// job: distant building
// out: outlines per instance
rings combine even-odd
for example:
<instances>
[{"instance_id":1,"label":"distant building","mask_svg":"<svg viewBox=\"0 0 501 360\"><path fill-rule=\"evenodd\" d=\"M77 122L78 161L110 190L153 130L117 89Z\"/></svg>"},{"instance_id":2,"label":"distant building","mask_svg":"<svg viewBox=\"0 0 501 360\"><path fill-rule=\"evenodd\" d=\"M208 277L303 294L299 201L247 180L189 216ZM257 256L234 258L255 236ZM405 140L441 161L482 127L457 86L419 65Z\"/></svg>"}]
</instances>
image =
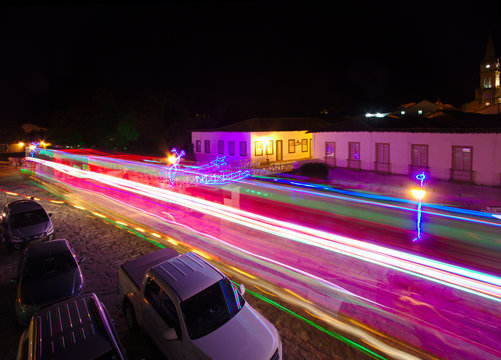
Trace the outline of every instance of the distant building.
<instances>
[{"instance_id":1,"label":"distant building","mask_svg":"<svg viewBox=\"0 0 501 360\"><path fill-rule=\"evenodd\" d=\"M429 117L434 115L444 110L457 110L451 105L442 103L438 100L434 103L427 100L422 100L422 101L415 103L414 102L402 105L394 111L389 114L393 117L421 116L425 116Z\"/></svg>"},{"instance_id":2,"label":"distant building","mask_svg":"<svg viewBox=\"0 0 501 360\"><path fill-rule=\"evenodd\" d=\"M463 105L463 111L468 112L488 113L492 114L494 113L499 114L499 104L501 103L500 64L499 58L496 57L491 33L490 32L487 44L484 60L480 65L480 84L479 88L475 90L475 100Z\"/></svg>"},{"instance_id":3,"label":"distant building","mask_svg":"<svg viewBox=\"0 0 501 360\"><path fill-rule=\"evenodd\" d=\"M191 135L194 153L197 163L206 163L224 155L227 162L247 162L265 164L288 161L311 159L312 134L307 131L327 126L331 123L319 118L253 118L219 128L207 130L193 130Z\"/></svg>"}]
</instances>

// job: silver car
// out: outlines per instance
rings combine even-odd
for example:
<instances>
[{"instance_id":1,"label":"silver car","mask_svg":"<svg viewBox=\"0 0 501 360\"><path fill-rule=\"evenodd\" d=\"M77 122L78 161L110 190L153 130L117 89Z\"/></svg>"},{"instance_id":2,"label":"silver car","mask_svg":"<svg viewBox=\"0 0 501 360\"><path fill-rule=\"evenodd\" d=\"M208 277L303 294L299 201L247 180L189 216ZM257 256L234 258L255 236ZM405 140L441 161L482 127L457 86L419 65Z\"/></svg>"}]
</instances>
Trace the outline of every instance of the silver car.
<instances>
[{"instance_id":1,"label":"silver car","mask_svg":"<svg viewBox=\"0 0 501 360\"><path fill-rule=\"evenodd\" d=\"M18 322L23 325L27 325L35 312L49 305L82 294L83 276L79 265L84 259L77 261L75 253L66 239L59 239L50 241L30 244L23 250L19 264L17 278L10 281L17 283L17 293L15 307Z\"/></svg>"},{"instance_id":2,"label":"silver car","mask_svg":"<svg viewBox=\"0 0 501 360\"><path fill-rule=\"evenodd\" d=\"M18 200L6 204L0 216L0 235L6 243L9 251L22 249L29 243L34 242L52 240L54 236L54 228L50 216L40 204L33 200Z\"/></svg>"}]
</instances>

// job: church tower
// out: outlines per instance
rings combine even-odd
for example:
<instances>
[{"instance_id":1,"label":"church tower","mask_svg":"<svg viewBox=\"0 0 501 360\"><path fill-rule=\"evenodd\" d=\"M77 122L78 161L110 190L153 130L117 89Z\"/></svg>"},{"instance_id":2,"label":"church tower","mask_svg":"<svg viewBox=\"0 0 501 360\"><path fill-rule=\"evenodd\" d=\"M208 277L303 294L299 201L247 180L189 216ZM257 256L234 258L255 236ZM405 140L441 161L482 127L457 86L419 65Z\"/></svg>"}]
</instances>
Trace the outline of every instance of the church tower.
<instances>
[{"instance_id":1,"label":"church tower","mask_svg":"<svg viewBox=\"0 0 501 360\"><path fill-rule=\"evenodd\" d=\"M496 104L501 103L500 78L500 63L499 58L496 58L491 32L489 36L486 48L484 59L480 66L480 86L475 93L475 99L478 103L481 109Z\"/></svg>"},{"instance_id":2,"label":"church tower","mask_svg":"<svg viewBox=\"0 0 501 360\"><path fill-rule=\"evenodd\" d=\"M480 84L479 88L475 90L475 100L463 105L463 111L468 112L490 113L492 112L499 113L499 105L494 108L493 105L501 104L500 64L499 58L496 58L494 46L492 38L492 34L490 31L487 43L484 59L480 65Z\"/></svg>"}]
</instances>

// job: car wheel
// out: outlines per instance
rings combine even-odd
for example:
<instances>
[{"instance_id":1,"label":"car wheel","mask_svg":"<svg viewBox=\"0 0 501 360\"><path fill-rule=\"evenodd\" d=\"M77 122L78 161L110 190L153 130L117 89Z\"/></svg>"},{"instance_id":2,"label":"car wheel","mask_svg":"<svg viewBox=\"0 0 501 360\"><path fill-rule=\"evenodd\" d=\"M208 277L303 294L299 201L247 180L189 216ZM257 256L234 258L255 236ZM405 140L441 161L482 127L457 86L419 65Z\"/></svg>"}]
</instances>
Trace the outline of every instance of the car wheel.
<instances>
[{"instance_id":1,"label":"car wheel","mask_svg":"<svg viewBox=\"0 0 501 360\"><path fill-rule=\"evenodd\" d=\"M135 314L135 311L133 306L130 301L126 298L125 297L123 304L123 312L127 325L130 330L137 331L139 328Z\"/></svg>"}]
</instances>

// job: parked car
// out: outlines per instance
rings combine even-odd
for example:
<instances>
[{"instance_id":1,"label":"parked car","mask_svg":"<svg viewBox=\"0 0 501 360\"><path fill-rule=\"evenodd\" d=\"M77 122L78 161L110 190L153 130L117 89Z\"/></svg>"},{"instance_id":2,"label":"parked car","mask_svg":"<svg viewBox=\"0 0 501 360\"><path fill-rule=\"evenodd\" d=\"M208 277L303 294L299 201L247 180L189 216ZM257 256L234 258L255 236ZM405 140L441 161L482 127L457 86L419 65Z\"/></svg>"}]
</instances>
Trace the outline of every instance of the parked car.
<instances>
[{"instance_id":1,"label":"parked car","mask_svg":"<svg viewBox=\"0 0 501 360\"><path fill-rule=\"evenodd\" d=\"M282 343L278 332L272 324L243 299L244 288L242 284L239 291L225 275L192 251L181 255L172 249L165 248L130 261L122 265L119 270L119 290L123 300L123 312L128 325L132 329L141 328L153 341L164 356L170 359L206 359L277 360L282 359Z\"/></svg>"},{"instance_id":2,"label":"parked car","mask_svg":"<svg viewBox=\"0 0 501 360\"><path fill-rule=\"evenodd\" d=\"M49 359L53 360L66 359L88 359L111 360L122 360L126 358L125 351L122 346L111 318L105 306L94 293L87 293L52 305L38 312L31 319L28 327L21 336L18 347L17 360L36 360Z\"/></svg>"},{"instance_id":3,"label":"parked car","mask_svg":"<svg viewBox=\"0 0 501 360\"><path fill-rule=\"evenodd\" d=\"M17 295L15 303L15 308L18 322L24 325L28 324L33 313L46 306L73 296L77 296L82 292L83 278L81 270L74 251L66 239L59 239L50 241L31 244L24 249L19 262L17 278L12 280L17 284Z\"/></svg>"},{"instance_id":4,"label":"parked car","mask_svg":"<svg viewBox=\"0 0 501 360\"><path fill-rule=\"evenodd\" d=\"M35 242L51 240L54 238L54 228L50 216L40 204L33 200L18 200L6 204L0 215L0 235L6 243L9 251L21 249L31 242Z\"/></svg>"}]
</instances>

